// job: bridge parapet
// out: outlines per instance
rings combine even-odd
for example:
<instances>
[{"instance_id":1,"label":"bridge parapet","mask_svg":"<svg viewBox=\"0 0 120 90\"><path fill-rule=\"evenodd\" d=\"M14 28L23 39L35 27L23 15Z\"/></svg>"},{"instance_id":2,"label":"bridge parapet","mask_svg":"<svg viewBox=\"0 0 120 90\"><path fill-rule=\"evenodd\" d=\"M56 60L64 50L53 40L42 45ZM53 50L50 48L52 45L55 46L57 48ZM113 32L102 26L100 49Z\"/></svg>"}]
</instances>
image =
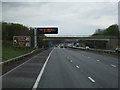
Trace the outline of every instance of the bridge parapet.
<instances>
[{"instance_id":1,"label":"bridge parapet","mask_svg":"<svg viewBox=\"0 0 120 90\"><path fill-rule=\"evenodd\" d=\"M45 35L48 37L90 37L90 35Z\"/></svg>"},{"instance_id":2,"label":"bridge parapet","mask_svg":"<svg viewBox=\"0 0 120 90\"><path fill-rule=\"evenodd\" d=\"M111 39L103 38L96 38L84 37L46 37L42 39L45 40L96 40L109 41Z\"/></svg>"},{"instance_id":3,"label":"bridge parapet","mask_svg":"<svg viewBox=\"0 0 120 90\"><path fill-rule=\"evenodd\" d=\"M66 37L72 38L76 38L74 37L79 38L87 38L100 39L116 39L120 38L120 37L116 36L98 36L84 35L47 35L46 38L52 38L50 37L55 38L68 38Z\"/></svg>"}]
</instances>

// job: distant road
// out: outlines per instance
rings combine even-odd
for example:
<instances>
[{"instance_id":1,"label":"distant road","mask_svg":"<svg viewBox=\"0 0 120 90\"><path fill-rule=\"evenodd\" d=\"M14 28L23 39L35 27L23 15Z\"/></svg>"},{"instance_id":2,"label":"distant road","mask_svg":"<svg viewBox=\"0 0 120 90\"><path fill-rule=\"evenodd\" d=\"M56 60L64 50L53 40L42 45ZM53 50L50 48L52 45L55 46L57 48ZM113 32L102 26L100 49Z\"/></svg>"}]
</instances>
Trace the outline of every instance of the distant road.
<instances>
[{"instance_id":1,"label":"distant road","mask_svg":"<svg viewBox=\"0 0 120 90\"><path fill-rule=\"evenodd\" d=\"M37 88L117 88L118 86L118 59L116 58L105 56L100 55L77 50L60 48L54 48L53 52L52 52L48 61L45 68L39 83L38 82ZM47 57L51 50L47 50L34 57L30 60L24 64L20 66L14 70L10 71L10 72L3 76L3 88L32 88L35 83L40 71L43 64L42 64Z\"/></svg>"}]
</instances>

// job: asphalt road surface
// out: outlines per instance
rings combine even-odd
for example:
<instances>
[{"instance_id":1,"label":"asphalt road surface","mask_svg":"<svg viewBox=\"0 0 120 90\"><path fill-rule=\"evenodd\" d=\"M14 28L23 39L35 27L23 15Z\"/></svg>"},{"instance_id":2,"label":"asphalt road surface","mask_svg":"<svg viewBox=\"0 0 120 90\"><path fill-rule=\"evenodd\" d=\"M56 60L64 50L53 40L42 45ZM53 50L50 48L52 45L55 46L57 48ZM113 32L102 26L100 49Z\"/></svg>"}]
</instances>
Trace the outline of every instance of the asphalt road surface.
<instances>
[{"instance_id":1,"label":"asphalt road surface","mask_svg":"<svg viewBox=\"0 0 120 90\"><path fill-rule=\"evenodd\" d=\"M2 88L32 88L34 83L35 83L37 77L43 65L46 60L46 57L47 59L49 52L50 54L51 49L47 50L46 50L35 56L30 59L24 63L13 69L5 74L1 77L2 79Z\"/></svg>"},{"instance_id":2,"label":"asphalt road surface","mask_svg":"<svg viewBox=\"0 0 120 90\"><path fill-rule=\"evenodd\" d=\"M111 57L103 56L91 53L84 52L82 51L66 49L55 48L51 55L51 56L47 64L41 79L39 84L38 87L39 88L117 88L118 86L118 68L117 70L118 64L118 59L113 58Z\"/></svg>"},{"instance_id":3,"label":"asphalt road surface","mask_svg":"<svg viewBox=\"0 0 120 90\"><path fill-rule=\"evenodd\" d=\"M48 51L50 53L51 50L47 51L45 51L34 57L30 60L24 64L13 70L2 77L3 79L3 88L33 88L34 85L37 80L38 84L36 84L37 89L38 88L118 88L118 59L116 58L96 54L83 51L75 50L72 49L60 48L57 47L53 49L48 59L48 62L47 62L42 74L40 72L42 66L44 66L40 63L41 61L41 57L45 59L48 55ZM41 78L37 77L41 74Z\"/></svg>"}]
</instances>

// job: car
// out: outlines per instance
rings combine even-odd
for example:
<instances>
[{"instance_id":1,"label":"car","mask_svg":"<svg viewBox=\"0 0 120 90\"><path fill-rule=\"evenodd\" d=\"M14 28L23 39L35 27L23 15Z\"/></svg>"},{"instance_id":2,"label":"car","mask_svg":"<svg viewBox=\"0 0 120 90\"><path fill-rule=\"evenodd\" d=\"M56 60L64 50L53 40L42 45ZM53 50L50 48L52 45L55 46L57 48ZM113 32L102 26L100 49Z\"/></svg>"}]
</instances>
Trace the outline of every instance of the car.
<instances>
[{"instance_id":1,"label":"car","mask_svg":"<svg viewBox=\"0 0 120 90\"><path fill-rule=\"evenodd\" d=\"M85 49L89 49L89 46L86 46Z\"/></svg>"},{"instance_id":2,"label":"car","mask_svg":"<svg viewBox=\"0 0 120 90\"><path fill-rule=\"evenodd\" d=\"M67 48L67 46L64 46L64 48Z\"/></svg>"},{"instance_id":3,"label":"car","mask_svg":"<svg viewBox=\"0 0 120 90\"><path fill-rule=\"evenodd\" d=\"M54 47L59 47L57 45Z\"/></svg>"},{"instance_id":4,"label":"car","mask_svg":"<svg viewBox=\"0 0 120 90\"><path fill-rule=\"evenodd\" d=\"M115 51L120 53L120 48L116 48Z\"/></svg>"},{"instance_id":5,"label":"car","mask_svg":"<svg viewBox=\"0 0 120 90\"><path fill-rule=\"evenodd\" d=\"M76 47L79 47L79 45L76 45Z\"/></svg>"},{"instance_id":6,"label":"car","mask_svg":"<svg viewBox=\"0 0 120 90\"><path fill-rule=\"evenodd\" d=\"M64 48L63 44L62 46L61 44L60 48Z\"/></svg>"}]
</instances>

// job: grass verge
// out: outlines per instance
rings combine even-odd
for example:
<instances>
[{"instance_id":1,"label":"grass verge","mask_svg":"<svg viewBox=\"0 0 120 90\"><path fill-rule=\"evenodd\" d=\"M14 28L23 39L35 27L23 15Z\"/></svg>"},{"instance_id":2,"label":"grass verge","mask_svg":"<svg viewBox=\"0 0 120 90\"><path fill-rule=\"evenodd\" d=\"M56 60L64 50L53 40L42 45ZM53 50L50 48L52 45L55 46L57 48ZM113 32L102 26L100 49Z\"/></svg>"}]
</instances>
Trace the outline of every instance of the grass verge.
<instances>
[{"instance_id":1,"label":"grass verge","mask_svg":"<svg viewBox=\"0 0 120 90\"><path fill-rule=\"evenodd\" d=\"M2 61L5 61L9 59L14 58L21 55L31 52L33 49L31 48L27 48L23 47L19 48L15 47L3 47L2 50Z\"/></svg>"}]
</instances>

